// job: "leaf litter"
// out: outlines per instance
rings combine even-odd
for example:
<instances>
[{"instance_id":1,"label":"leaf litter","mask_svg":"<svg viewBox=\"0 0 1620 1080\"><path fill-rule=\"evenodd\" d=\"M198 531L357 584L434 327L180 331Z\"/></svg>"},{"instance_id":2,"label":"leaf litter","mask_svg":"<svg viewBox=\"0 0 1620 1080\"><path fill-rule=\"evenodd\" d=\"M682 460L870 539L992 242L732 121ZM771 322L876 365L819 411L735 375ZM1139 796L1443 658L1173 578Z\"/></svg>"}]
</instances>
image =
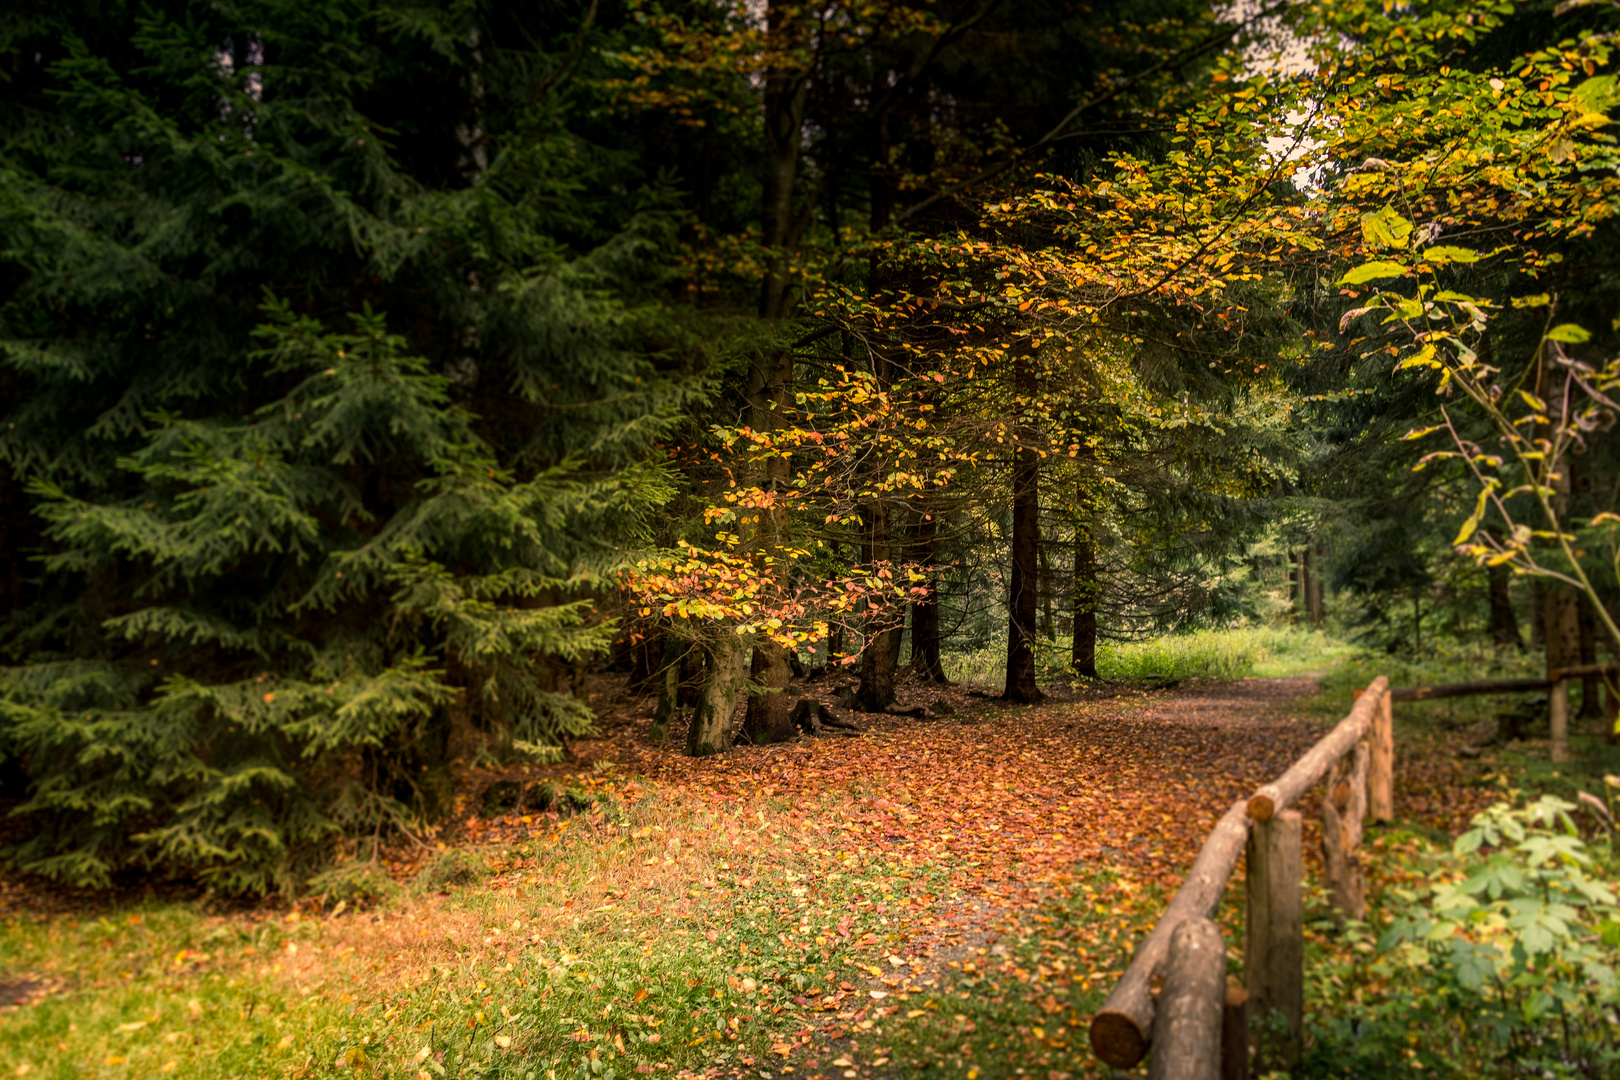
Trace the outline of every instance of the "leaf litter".
<instances>
[{"instance_id":1,"label":"leaf litter","mask_svg":"<svg viewBox=\"0 0 1620 1080\"><path fill-rule=\"evenodd\" d=\"M456 825L436 846L477 852L488 872L479 884L418 890L403 901L291 913L254 938L234 970L351 1011L355 1023L410 1014L432 1034L454 1025L466 1044L430 1043L431 1054L403 1075L439 1075L459 1062L533 1080L632 1074L857 1078L913 1075L1065 1077L1092 1071L1083 1029L1225 806L1281 771L1325 730L1302 705L1315 688L1309 680L1250 680L1072 695L1017 709L946 690L959 711L945 720L863 715L864 738L814 739L693 760L646 741L630 723L576 750L585 769L552 771L558 781L590 795L578 814L512 812L486 818L467 808L497 774L465 770ZM1459 762L1430 741L1400 741L1398 812L1447 831L1495 796L1478 774L1489 762ZM416 1046L398 1033L326 1045L308 1060L386 1063ZM391 853L390 868L401 881L417 878L436 855L414 845ZM1232 945L1237 904L1222 911Z\"/></svg>"}]
</instances>

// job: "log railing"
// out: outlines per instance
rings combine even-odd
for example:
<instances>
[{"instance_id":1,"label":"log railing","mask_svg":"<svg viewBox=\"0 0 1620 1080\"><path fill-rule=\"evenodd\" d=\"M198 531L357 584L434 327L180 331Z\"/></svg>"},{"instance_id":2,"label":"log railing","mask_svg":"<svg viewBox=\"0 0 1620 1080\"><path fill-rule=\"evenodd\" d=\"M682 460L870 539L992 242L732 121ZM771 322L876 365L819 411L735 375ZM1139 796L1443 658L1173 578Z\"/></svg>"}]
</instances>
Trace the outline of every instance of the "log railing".
<instances>
[{"instance_id":1,"label":"log railing","mask_svg":"<svg viewBox=\"0 0 1620 1080\"><path fill-rule=\"evenodd\" d=\"M1386 679L1380 676L1359 696L1349 715L1278 778L1229 808L1205 842L1187 878L1093 1020L1089 1032L1094 1054L1113 1067L1132 1068L1152 1049L1149 1077L1179 1080L1248 1076L1247 1013L1263 1016L1278 1010L1286 1021L1281 1045L1265 1048L1276 1065L1286 1067L1297 1059L1303 1011L1302 821L1290 805L1325 777L1331 787L1323 806L1331 818L1330 892L1349 918L1363 916L1358 852L1363 812L1385 821L1393 817L1393 751L1391 699ZM1246 857L1247 912L1243 986L1227 986L1224 949L1212 919L1240 856ZM1163 980L1157 1001L1153 985Z\"/></svg>"},{"instance_id":2,"label":"log railing","mask_svg":"<svg viewBox=\"0 0 1620 1080\"><path fill-rule=\"evenodd\" d=\"M1360 692L1349 714L1278 778L1229 808L1209 834L1187 877L1090 1024L1090 1041L1096 1057L1116 1068L1132 1068L1148 1055L1150 1080L1247 1080L1250 1066L1248 1016L1282 1015L1281 1035L1262 1048L1262 1069L1288 1069L1298 1063L1303 1025L1303 883L1301 815L1288 807L1316 784L1327 781L1321 804L1325 882L1337 918L1365 918L1365 888L1358 855L1365 816L1384 823L1394 820L1393 705L1398 702L1549 689L1553 761L1567 761L1568 685L1574 678L1620 675L1620 664L1557 668L1545 679L1509 679L1391 689L1381 676ZM1225 949L1213 918L1240 856L1246 859L1245 973L1241 985L1225 977ZM1608 695L1611 726L1617 694Z\"/></svg>"}]
</instances>

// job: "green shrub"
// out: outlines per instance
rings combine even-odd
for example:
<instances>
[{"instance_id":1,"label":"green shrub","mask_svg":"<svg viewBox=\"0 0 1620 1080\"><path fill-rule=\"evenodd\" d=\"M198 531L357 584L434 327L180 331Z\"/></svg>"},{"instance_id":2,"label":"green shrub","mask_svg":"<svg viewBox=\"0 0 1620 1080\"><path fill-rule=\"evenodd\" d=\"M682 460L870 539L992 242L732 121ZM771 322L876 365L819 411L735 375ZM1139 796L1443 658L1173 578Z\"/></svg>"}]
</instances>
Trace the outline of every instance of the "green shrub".
<instances>
[{"instance_id":1,"label":"green shrub","mask_svg":"<svg viewBox=\"0 0 1620 1080\"><path fill-rule=\"evenodd\" d=\"M1330 971L1320 985L1330 993L1350 991L1311 1010L1318 1039L1304 1071L1306 1075L1612 1077L1620 1067L1620 1040L1615 1023L1620 994L1614 967L1620 960L1620 910L1611 891L1590 873L1594 861L1569 817L1574 804L1544 796L1521 809L1501 803L1478 815L1420 889L1390 891L1402 907L1378 942L1378 956L1371 964Z\"/></svg>"}]
</instances>

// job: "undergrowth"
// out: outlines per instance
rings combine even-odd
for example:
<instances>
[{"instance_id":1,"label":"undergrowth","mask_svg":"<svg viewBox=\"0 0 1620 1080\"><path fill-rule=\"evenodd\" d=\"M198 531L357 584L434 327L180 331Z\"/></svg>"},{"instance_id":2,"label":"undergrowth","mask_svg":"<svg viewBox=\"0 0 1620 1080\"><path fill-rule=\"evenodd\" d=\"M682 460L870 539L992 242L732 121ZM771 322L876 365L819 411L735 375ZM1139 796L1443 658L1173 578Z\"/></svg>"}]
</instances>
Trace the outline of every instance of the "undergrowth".
<instances>
[{"instance_id":1,"label":"undergrowth","mask_svg":"<svg viewBox=\"0 0 1620 1080\"><path fill-rule=\"evenodd\" d=\"M1531 802L1501 803L1474 817L1473 827L1450 845L1438 845L1396 829L1373 843L1367 862L1381 883L1367 924L1353 924L1336 934L1325 921L1314 926L1308 956L1307 1050L1299 1077L1371 1076L1471 1079L1485 1077L1607 1078L1620 1071L1620 1043L1613 1020L1620 1005L1620 923L1612 883L1619 865L1581 842L1566 802L1544 796Z\"/></svg>"}]
</instances>

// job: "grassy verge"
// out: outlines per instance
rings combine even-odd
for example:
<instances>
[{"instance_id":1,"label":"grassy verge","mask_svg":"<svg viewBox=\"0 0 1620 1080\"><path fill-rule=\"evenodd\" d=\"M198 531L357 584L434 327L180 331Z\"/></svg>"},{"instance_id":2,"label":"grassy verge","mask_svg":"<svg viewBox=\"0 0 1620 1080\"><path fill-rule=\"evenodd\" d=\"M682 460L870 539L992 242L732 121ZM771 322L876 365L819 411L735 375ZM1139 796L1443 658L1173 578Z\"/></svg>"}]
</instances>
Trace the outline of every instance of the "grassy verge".
<instances>
[{"instance_id":1,"label":"grassy verge","mask_svg":"<svg viewBox=\"0 0 1620 1080\"><path fill-rule=\"evenodd\" d=\"M579 1077L674 1071L702 1062L753 1064L787 1052L803 1026L802 991L846 983L866 996L869 968L854 965L885 945L879 897L901 880L924 894L938 883L920 870L861 864L812 882L776 851L782 823L679 812L650 800L621 814L576 820L561 838L484 852L494 876L472 886L402 895L366 911L224 917L192 904L139 904L92 919L13 918L0 925L0 969L60 986L60 991L0 1021L0 1068L6 1075L131 1077L173 1073L189 1077L316 1076L354 1068L385 1076Z\"/></svg>"},{"instance_id":2,"label":"grassy verge","mask_svg":"<svg viewBox=\"0 0 1620 1080\"><path fill-rule=\"evenodd\" d=\"M1349 658L1360 655L1360 650L1323 632L1288 626L1200 630L1135 642L1099 644L1097 655L1098 674L1105 679L1293 677L1325 671ZM951 680L984 688L999 688L1005 678L1004 651L995 648L945 654L942 661ZM1068 678L1068 643L1041 643L1037 660L1045 680Z\"/></svg>"},{"instance_id":3,"label":"grassy verge","mask_svg":"<svg viewBox=\"0 0 1620 1080\"><path fill-rule=\"evenodd\" d=\"M1082 882L1008 931L1005 947L985 938L946 941L937 963L908 948L961 899L950 883L959 866L829 854L798 822L835 817L836 805L769 804L731 815L674 806L654 798L573 821L559 835L476 852L482 880L440 889L433 878L365 908L221 914L196 903L142 902L87 917L13 917L0 924L0 971L50 988L38 1002L0 1015L0 1075L59 1078L348 1076L613 1080L634 1075L891 1076L927 1069L970 1078L1077 1072L1089 1068L1082 1027L1139 928L1103 900L1111 886L1105 878Z\"/></svg>"}]
</instances>

